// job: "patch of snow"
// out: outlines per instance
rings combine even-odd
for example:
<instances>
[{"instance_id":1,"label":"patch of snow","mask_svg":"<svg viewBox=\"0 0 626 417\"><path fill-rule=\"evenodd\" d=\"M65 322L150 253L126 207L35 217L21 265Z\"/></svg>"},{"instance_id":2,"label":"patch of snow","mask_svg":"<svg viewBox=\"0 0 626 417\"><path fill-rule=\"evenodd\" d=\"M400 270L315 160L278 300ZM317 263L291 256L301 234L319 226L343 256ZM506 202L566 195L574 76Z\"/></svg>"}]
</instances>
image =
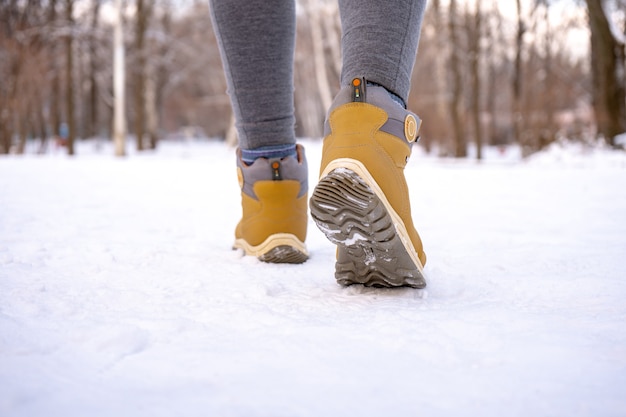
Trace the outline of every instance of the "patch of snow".
<instances>
[{"instance_id":1,"label":"patch of snow","mask_svg":"<svg viewBox=\"0 0 626 417\"><path fill-rule=\"evenodd\" d=\"M351 237L345 239L343 242L346 246L351 246L357 244L359 243L357 242L367 241L367 237L364 236L357 232L354 232Z\"/></svg>"},{"instance_id":2,"label":"patch of snow","mask_svg":"<svg viewBox=\"0 0 626 417\"><path fill-rule=\"evenodd\" d=\"M427 252L427 290L340 287L334 280L335 249L310 220L307 245L311 258L303 265L271 265L230 250L241 211L233 150L215 142L162 143L158 151L115 159L109 143L79 142L74 159L54 151L44 156L0 156L0 415L5 416L318 416L459 416L626 416L626 303L626 192L626 160L623 152L569 146L553 147L525 161L487 149L484 162L442 160L415 152L405 171L412 198L412 215ZM306 140L311 180L316 179L321 157L321 142Z\"/></svg>"}]
</instances>

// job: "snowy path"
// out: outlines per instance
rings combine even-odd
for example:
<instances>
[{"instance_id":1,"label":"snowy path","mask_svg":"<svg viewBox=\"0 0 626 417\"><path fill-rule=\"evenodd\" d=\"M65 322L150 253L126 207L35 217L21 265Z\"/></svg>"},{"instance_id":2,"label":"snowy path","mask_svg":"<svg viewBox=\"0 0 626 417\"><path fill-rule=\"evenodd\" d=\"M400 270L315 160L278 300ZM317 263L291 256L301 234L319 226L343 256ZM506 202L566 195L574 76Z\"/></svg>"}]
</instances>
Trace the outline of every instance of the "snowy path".
<instances>
[{"instance_id":1,"label":"snowy path","mask_svg":"<svg viewBox=\"0 0 626 417\"><path fill-rule=\"evenodd\" d=\"M334 249L310 222L308 245L312 258L303 265L267 265L229 250L240 207L232 151L217 143L184 145L164 144L158 153L118 160L83 145L83 154L71 161L64 155L0 157L0 416L486 416L625 416L626 404L626 155L597 150L581 156L577 150L553 150L524 163L494 156L484 163L446 161L415 155L407 169L412 192L414 217L429 256L427 290L340 288L333 279ZM316 178L321 148L319 142L306 142L312 179Z\"/></svg>"}]
</instances>

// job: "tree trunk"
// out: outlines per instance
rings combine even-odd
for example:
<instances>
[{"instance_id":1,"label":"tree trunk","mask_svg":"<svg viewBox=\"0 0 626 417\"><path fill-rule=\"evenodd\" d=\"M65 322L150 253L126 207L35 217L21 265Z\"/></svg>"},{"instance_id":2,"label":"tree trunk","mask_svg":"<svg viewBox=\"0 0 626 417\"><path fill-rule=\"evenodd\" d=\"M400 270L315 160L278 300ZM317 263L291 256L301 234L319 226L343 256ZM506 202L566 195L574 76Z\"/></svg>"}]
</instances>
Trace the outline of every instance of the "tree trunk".
<instances>
[{"instance_id":1,"label":"tree trunk","mask_svg":"<svg viewBox=\"0 0 626 417\"><path fill-rule=\"evenodd\" d=\"M318 0L307 0L305 3L306 11L309 18L309 23L313 54L313 59L317 84L317 90L321 101L322 107L326 109L330 108L333 99L326 69L327 65L324 47L324 42L322 32L320 10L318 6Z\"/></svg>"},{"instance_id":2,"label":"tree trunk","mask_svg":"<svg viewBox=\"0 0 626 417\"><path fill-rule=\"evenodd\" d=\"M154 83L154 99L152 111L154 111L154 124L155 122L154 134L151 134L152 147L156 149L159 137L158 132L163 112L162 112L165 87L168 81L169 75L165 65L160 61L152 64L151 71L152 80ZM162 14L161 21L161 28L164 33L169 33L171 29L171 14L169 10L165 10ZM156 48L157 53L160 57L167 56L169 45L162 43Z\"/></svg>"},{"instance_id":3,"label":"tree trunk","mask_svg":"<svg viewBox=\"0 0 626 417\"><path fill-rule=\"evenodd\" d=\"M40 104L37 108L37 113L36 115L38 128L40 139L40 145L37 153L43 154L47 151L48 139L46 127L46 122L44 112L44 106ZM42 103L45 101L39 96L40 100L39 102Z\"/></svg>"},{"instance_id":4,"label":"tree trunk","mask_svg":"<svg viewBox=\"0 0 626 417\"><path fill-rule=\"evenodd\" d=\"M591 61L593 92L593 105L598 132L610 146L616 146L615 137L626 130L625 80L624 76L625 70L624 45L617 41L611 31L610 25L602 5L602 0L586 0L591 34Z\"/></svg>"},{"instance_id":5,"label":"tree trunk","mask_svg":"<svg viewBox=\"0 0 626 417\"><path fill-rule=\"evenodd\" d=\"M148 145L148 149L156 149L158 138L158 116L156 99L157 101L156 92L157 84L155 71L153 65L149 65L146 69L146 87L145 96L146 128L149 140Z\"/></svg>"},{"instance_id":6,"label":"tree trunk","mask_svg":"<svg viewBox=\"0 0 626 417\"><path fill-rule=\"evenodd\" d=\"M472 91L471 95L472 115L472 119L474 127L474 137L476 148L476 159L482 160L483 132L481 121L481 102L480 98L482 89L480 73L480 66L482 29L480 0L476 0L476 9L472 20L469 12L466 17L470 20L468 27L470 36L470 46L469 50L470 58L470 68Z\"/></svg>"},{"instance_id":7,"label":"tree trunk","mask_svg":"<svg viewBox=\"0 0 626 417\"><path fill-rule=\"evenodd\" d=\"M514 72L512 82L512 112L511 112L514 140L516 143L521 144L522 140L522 126L524 122L522 112L522 59L523 39L526 29L521 14L521 0L516 0L517 16L517 26L515 50Z\"/></svg>"},{"instance_id":8,"label":"tree trunk","mask_svg":"<svg viewBox=\"0 0 626 417\"><path fill-rule=\"evenodd\" d=\"M495 19L495 23L487 25L487 47L486 56L488 60L488 80L486 92L487 100L486 104L489 115L489 123L488 132L489 144L493 145L497 144L501 145L505 142L502 137L499 137L498 130L498 118L499 112L497 106L498 86L497 80L498 68L500 56L496 52L496 45L499 39L502 39L502 17L498 9L498 3L494 0L493 5L492 19Z\"/></svg>"},{"instance_id":9,"label":"tree trunk","mask_svg":"<svg viewBox=\"0 0 626 417\"><path fill-rule=\"evenodd\" d=\"M74 117L74 96L73 73L73 4L74 0L66 0L66 19L69 33L66 37L66 116L68 129L67 146L68 155L74 155L75 151L74 146L76 129Z\"/></svg>"},{"instance_id":10,"label":"tree trunk","mask_svg":"<svg viewBox=\"0 0 626 417\"><path fill-rule=\"evenodd\" d=\"M50 69L52 77L51 82L51 90L49 120L51 127L51 133L54 139L59 138L60 132L61 117L60 112L60 93L61 89L60 82L60 67L58 57L59 53L59 49L56 42L53 40L48 43L48 51L50 59ZM57 0L51 0L49 8L49 21L53 28L57 28Z\"/></svg>"},{"instance_id":11,"label":"tree trunk","mask_svg":"<svg viewBox=\"0 0 626 417\"><path fill-rule=\"evenodd\" d=\"M125 87L124 50L122 10L122 0L116 0L115 6L117 15L114 30L114 55L113 59L114 63L113 78L114 87L113 126L113 137L116 156L125 156L126 152L125 140L126 136L125 109Z\"/></svg>"},{"instance_id":12,"label":"tree trunk","mask_svg":"<svg viewBox=\"0 0 626 417\"><path fill-rule=\"evenodd\" d=\"M546 28L544 38L544 45L545 50L544 54L543 67L545 75L543 83L544 97L543 101L544 117L542 129L537 145L537 151L542 150L556 139L557 129L555 120L556 98L558 91L555 91L555 79L553 66L554 54L552 45L554 41L553 30L550 24L549 16L550 6L547 0L544 4L544 19L546 23Z\"/></svg>"},{"instance_id":13,"label":"tree trunk","mask_svg":"<svg viewBox=\"0 0 626 417\"><path fill-rule=\"evenodd\" d=\"M341 43L341 27L339 19L338 2L331 0L324 0L322 3L323 12L321 19L325 34L326 44L330 51L330 62L328 64L327 71L331 66L338 79L342 68Z\"/></svg>"},{"instance_id":14,"label":"tree trunk","mask_svg":"<svg viewBox=\"0 0 626 417\"><path fill-rule=\"evenodd\" d=\"M457 5L456 0L450 0L449 23L451 50L449 65L451 73L451 85L452 95L450 105L450 113L453 127L454 143L454 155L458 158L463 158L467 156L467 145L463 125L462 108L463 104L462 89L462 76L459 56L461 49L458 33L457 17Z\"/></svg>"},{"instance_id":15,"label":"tree trunk","mask_svg":"<svg viewBox=\"0 0 626 417\"><path fill-rule=\"evenodd\" d=\"M12 50L13 54L9 54L8 73L8 79L2 81L7 84L6 93L6 108L0 114L1 129L3 137L2 152L7 154L11 152L13 141L14 132L17 126L15 121L19 115L19 90L18 86L24 63L25 57L21 50L20 45L14 44ZM9 21L5 29L9 38L15 36L14 22Z\"/></svg>"},{"instance_id":16,"label":"tree trunk","mask_svg":"<svg viewBox=\"0 0 626 417\"><path fill-rule=\"evenodd\" d=\"M447 75L446 62L446 56L444 52L446 49L446 41L444 36L435 36L437 52L434 57L434 62L435 72L434 76L436 96L435 100L437 120L444 121L448 118L447 88L446 75ZM432 4L434 13L434 27L439 28L445 28L445 23L442 17L441 4L440 0L433 0ZM424 145L427 151L430 152L432 139L426 138Z\"/></svg>"},{"instance_id":17,"label":"tree trunk","mask_svg":"<svg viewBox=\"0 0 626 417\"><path fill-rule=\"evenodd\" d=\"M2 135L2 154L8 154L11 152L13 132L15 123L16 103L17 85L18 77L21 66L19 61L19 57L14 57L12 64L11 62L10 76L8 86L6 105L6 109L0 113L0 135Z\"/></svg>"},{"instance_id":18,"label":"tree trunk","mask_svg":"<svg viewBox=\"0 0 626 417\"><path fill-rule=\"evenodd\" d=\"M0 154L9 154L11 145L10 135L7 127L8 123L6 123L6 118L0 117L0 121L3 123L0 123Z\"/></svg>"},{"instance_id":19,"label":"tree trunk","mask_svg":"<svg viewBox=\"0 0 626 417\"><path fill-rule=\"evenodd\" d=\"M94 137L98 135L99 126L98 97L99 96L98 85L96 76L98 71L97 58L97 47L95 34L89 38L89 79L90 83L89 100L89 107L90 111L87 131L89 136ZM99 12L100 0L93 0L92 23L91 22L92 30L97 31Z\"/></svg>"},{"instance_id":20,"label":"tree trunk","mask_svg":"<svg viewBox=\"0 0 626 417\"><path fill-rule=\"evenodd\" d=\"M135 52L137 56L136 66L134 72L134 99L135 121L135 129L137 151L141 151L145 148L143 139L146 125L146 99L145 95L146 79L146 63L145 36L150 10L150 6L145 4L145 0L137 0L135 40Z\"/></svg>"},{"instance_id":21,"label":"tree trunk","mask_svg":"<svg viewBox=\"0 0 626 417\"><path fill-rule=\"evenodd\" d=\"M16 154L21 155L25 153L26 144L28 132L28 124L27 117L29 109L22 109L16 113L18 121L17 120L18 132L18 141L16 149Z\"/></svg>"}]
</instances>

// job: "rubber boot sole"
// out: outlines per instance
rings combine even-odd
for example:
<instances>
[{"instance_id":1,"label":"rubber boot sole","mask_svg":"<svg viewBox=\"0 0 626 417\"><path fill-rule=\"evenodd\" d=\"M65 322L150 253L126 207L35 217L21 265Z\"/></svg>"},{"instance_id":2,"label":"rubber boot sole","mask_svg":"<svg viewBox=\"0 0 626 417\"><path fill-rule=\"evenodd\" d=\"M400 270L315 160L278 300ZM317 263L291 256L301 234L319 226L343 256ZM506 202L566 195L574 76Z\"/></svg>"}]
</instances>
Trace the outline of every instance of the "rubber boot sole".
<instances>
[{"instance_id":1,"label":"rubber boot sole","mask_svg":"<svg viewBox=\"0 0 626 417\"><path fill-rule=\"evenodd\" d=\"M305 245L296 236L286 233L270 235L263 243L255 246L251 245L243 239L237 239L233 245L233 249L242 249L246 255L256 257L263 262L272 263L286 263L297 264L305 262L308 258L308 254Z\"/></svg>"},{"instance_id":2,"label":"rubber boot sole","mask_svg":"<svg viewBox=\"0 0 626 417\"><path fill-rule=\"evenodd\" d=\"M401 219L395 212L374 180L360 162L346 159L334 161L329 166L314 190L310 202L311 215L318 227L330 241L338 246L335 276L338 283L342 285L362 284L366 286L383 287L395 287L406 286L414 288L424 288L426 284L422 267Z\"/></svg>"}]
</instances>

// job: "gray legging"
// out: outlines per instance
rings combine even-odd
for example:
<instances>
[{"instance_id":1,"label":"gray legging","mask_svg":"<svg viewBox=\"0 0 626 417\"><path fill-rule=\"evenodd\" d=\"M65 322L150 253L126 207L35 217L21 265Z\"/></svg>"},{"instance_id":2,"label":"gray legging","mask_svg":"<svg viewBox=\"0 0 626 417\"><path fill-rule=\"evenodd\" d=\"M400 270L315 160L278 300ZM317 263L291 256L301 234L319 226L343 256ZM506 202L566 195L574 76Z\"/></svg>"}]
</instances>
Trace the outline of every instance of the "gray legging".
<instances>
[{"instance_id":1,"label":"gray legging","mask_svg":"<svg viewBox=\"0 0 626 417\"><path fill-rule=\"evenodd\" d=\"M293 91L293 69L296 21L295 20L295 0L210 0L213 23L226 73L227 82L239 135L239 147L247 149L295 143ZM410 78L415 60L420 31L426 0L338 0L342 27L342 61L341 85L348 85L354 77L364 77L369 81L379 84L406 101L410 86Z\"/></svg>"}]
</instances>

